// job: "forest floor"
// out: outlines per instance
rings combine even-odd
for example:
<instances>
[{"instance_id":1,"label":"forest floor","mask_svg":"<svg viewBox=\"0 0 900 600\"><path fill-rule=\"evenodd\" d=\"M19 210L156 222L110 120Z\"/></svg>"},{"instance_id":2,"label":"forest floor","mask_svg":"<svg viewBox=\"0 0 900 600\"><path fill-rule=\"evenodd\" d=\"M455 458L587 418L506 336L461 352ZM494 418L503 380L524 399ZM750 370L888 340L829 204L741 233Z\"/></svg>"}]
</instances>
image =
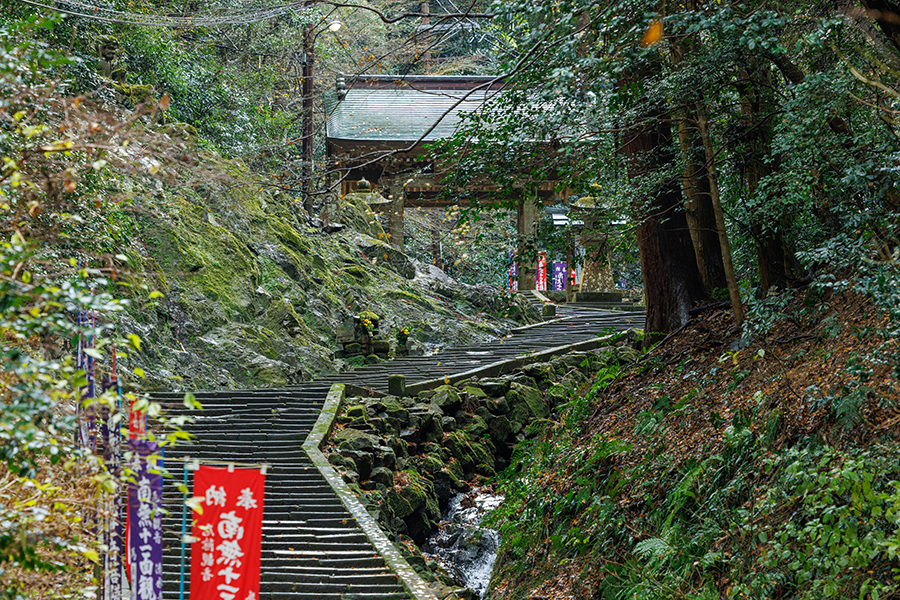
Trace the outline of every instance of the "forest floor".
<instances>
[{"instance_id":1,"label":"forest floor","mask_svg":"<svg viewBox=\"0 0 900 600\"><path fill-rule=\"evenodd\" d=\"M527 515L540 514L544 524L530 528L531 533L505 541L490 598L527 598L551 600L598 597L606 577L625 579L640 572L642 540L664 538L667 530L702 513L698 497L688 500L695 514L684 518L681 504L667 509L678 489L688 490L687 497L701 493L697 486L683 488L690 476L704 477L698 466L727 455L738 430L747 428L758 452L743 473L748 482L743 508L755 506L770 481L760 473L764 460L810 440L839 451L865 448L876 442L896 446L900 438L899 384L890 356L896 357L896 341L885 342L880 333L887 320L864 296L849 293L823 298L806 291L784 296L779 315L757 315L753 337L741 337L726 303L700 309L686 326L651 349L642 360L603 385L591 380L576 390L569 414L562 413L557 424L545 431L544 440L557 446L550 450L534 446L535 465L506 476L512 479L536 478L518 493L519 503L505 508L506 531L523 524ZM748 547L744 557L736 556L742 533L725 529L705 549L727 564L711 569L697 568L671 591L643 597L676 597L689 587L717 589L711 597L730 597L735 580L729 557L751 563L766 552ZM760 514L757 526L773 519ZM645 564L657 569L666 559ZM612 531L603 527L612 521L619 523ZM671 547L660 556L675 554Z\"/></svg>"}]
</instances>

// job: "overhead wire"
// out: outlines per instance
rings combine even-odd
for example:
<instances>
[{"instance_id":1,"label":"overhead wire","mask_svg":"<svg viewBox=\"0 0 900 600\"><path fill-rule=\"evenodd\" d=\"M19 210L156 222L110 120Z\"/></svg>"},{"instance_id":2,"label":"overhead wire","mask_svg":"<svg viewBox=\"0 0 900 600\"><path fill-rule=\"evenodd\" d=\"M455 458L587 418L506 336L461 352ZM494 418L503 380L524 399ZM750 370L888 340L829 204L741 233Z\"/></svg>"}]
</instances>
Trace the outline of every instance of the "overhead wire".
<instances>
[{"instance_id":1,"label":"overhead wire","mask_svg":"<svg viewBox=\"0 0 900 600\"><path fill-rule=\"evenodd\" d=\"M188 17L140 13L121 11L78 0L18 0L22 3L79 17L115 23L174 28L207 27L226 25L246 25L273 19L298 10L304 13L311 11L305 2L299 1L269 6L255 6L230 13L216 14L199 14Z\"/></svg>"}]
</instances>

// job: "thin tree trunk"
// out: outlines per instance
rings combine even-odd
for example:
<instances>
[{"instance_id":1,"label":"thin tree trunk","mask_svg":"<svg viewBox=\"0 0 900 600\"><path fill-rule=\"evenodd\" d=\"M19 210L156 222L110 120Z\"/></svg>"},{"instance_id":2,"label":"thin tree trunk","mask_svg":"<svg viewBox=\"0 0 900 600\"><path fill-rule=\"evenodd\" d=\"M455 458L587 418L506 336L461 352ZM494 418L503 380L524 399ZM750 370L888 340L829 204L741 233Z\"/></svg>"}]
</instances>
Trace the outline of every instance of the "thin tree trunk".
<instances>
[{"instance_id":1,"label":"thin tree trunk","mask_svg":"<svg viewBox=\"0 0 900 600\"><path fill-rule=\"evenodd\" d=\"M745 129L749 132L746 141L748 148L746 166L747 193L751 197L758 195L760 180L778 169L777 163L766 163L764 159L769 153L774 130L765 120L772 118L765 112L774 110L774 102L763 99L761 95L770 93L763 90L765 86L771 87L768 67L757 66L753 71L749 69L739 74L738 83L741 111ZM756 243L758 274L763 295L773 286L784 288L789 285L793 271L793 254L779 231L782 223L773 223L763 215L754 215L750 225L751 233Z\"/></svg>"},{"instance_id":2,"label":"thin tree trunk","mask_svg":"<svg viewBox=\"0 0 900 600\"><path fill-rule=\"evenodd\" d=\"M715 155L710 139L707 118L702 108L698 107L697 111L698 119L698 125L705 152L707 169L710 187L710 196L713 207L727 284L735 320L738 326L742 325L744 317L740 293L732 262L732 254L730 241L727 234L719 193Z\"/></svg>"},{"instance_id":3,"label":"thin tree trunk","mask_svg":"<svg viewBox=\"0 0 900 600\"><path fill-rule=\"evenodd\" d=\"M696 122L688 107L681 107L676 112L676 125L682 165L681 178L686 217L700 274L707 291L726 287L727 283L717 235L715 217L709 191L710 187L703 147L696 133ZM678 65L696 49L697 41L689 38L670 40L671 60ZM686 10L693 11L697 8L695 0L686 0L683 4Z\"/></svg>"},{"instance_id":4,"label":"thin tree trunk","mask_svg":"<svg viewBox=\"0 0 900 600\"><path fill-rule=\"evenodd\" d=\"M697 137L692 134L687 110L682 110L677 120L677 128L682 161L682 187L685 205L685 213L691 236L698 268L707 291L727 287L725 271L716 230L715 216L710 193L710 181L702 155L702 144L697 144Z\"/></svg>"}]
</instances>

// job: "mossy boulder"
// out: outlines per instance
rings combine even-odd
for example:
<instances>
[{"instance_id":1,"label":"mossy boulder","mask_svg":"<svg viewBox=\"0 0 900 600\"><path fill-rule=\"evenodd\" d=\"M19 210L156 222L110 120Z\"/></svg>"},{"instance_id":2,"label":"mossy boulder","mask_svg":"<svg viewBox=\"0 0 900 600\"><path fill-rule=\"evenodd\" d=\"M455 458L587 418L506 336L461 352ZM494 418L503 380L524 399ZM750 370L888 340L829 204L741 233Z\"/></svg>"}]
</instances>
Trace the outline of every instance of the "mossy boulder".
<instances>
[{"instance_id":1,"label":"mossy boulder","mask_svg":"<svg viewBox=\"0 0 900 600\"><path fill-rule=\"evenodd\" d=\"M631 363L636 362L642 358L641 352L629 346L624 346L617 349L617 358L620 363L628 364Z\"/></svg>"},{"instance_id":2,"label":"mossy boulder","mask_svg":"<svg viewBox=\"0 0 900 600\"><path fill-rule=\"evenodd\" d=\"M553 367L550 363L533 363L522 368L521 371L524 375L532 378L536 381L538 385L544 384L555 377L555 373Z\"/></svg>"},{"instance_id":3,"label":"mossy boulder","mask_svg":"<svg viewBox=\"0 0 900 600\"><path fill-rule=\"evenodd\" d=\"M464 430L472 439L479 439L489 432L489 428L485 419L478 415L474 415L472 421Z\"/></svg>"},{"instance_id":4,"label":"mossy boulder","mask_svg":"<svg viewBox=\"0 0 900 600\"><path fill-rule=\"evenodd\" d=\"M138 84L117 83L113 86L119 93L118 98L122 103L131 108L135 107L140 104L155 105L158 101L156 97L155 89L152 85Z\"/></svg>"},{"instance_id":5,"label":"mossy boulder","mask_svg":"<svg viewBox=\"0 0 900 600\"><path fill-rule=\"evenodd\" d=\"M409 422L409 411L403 407L398 398L391 396L386 396L371 403L368 406L375 411L376 415L380 417L387 417L395 419L402 425L407 425Z\"/></svg>"},{"instance_id":6,"label":"mossy boulder","mask_svg":"<svg viewBox=\"0 0 900 600\"><path fill-rule=\"evenodd\" d=\"M510 419L524 424L532 418L546 418L549 414L549 410L543 400L542 393L536 388L514 382L506 395L506 399L510 407Z\"/></svg>"},{"instance_id":7,"label":"mossy boulder","mask_svg":"<svg viewBox=\"0 0 900 600\"><path fill-rule=\"evenodd\" d=\"M347 459L351 460L354 464L356 468L354 469L361 481L368 480L374 467L374 454L364 451L344 450L340 450L340 454Z\"/></svg>"},{"instance_id":8,"label":"mossy boulder","mask_svg":"<svg viewBox=\"0 0 900 600\"><path fill-rule=\"evenodd\" d=\"M434 394L430 398L431 403L440 408L443 413L449 414L457 410L462 405L462 399L460 393L455 387L448 385L442 385L434 390Z\"/></svg>"},{"instance_id":9,"label":"mossy boulder","mask_svg":"<svg viewBox=\"0 0 900 600\"><path fill-rule=\"evenodd\" d=\"M353 418L363 417L367 417L367 407L363 404L359 404L348 407L345 412L346 416Z\"/></svg>"},{"instance_id":10,"label":"mossy boulder","mask_svg":"<svg viewBox=\"0 0 900 600\"><path fill-rule=\"evenodd\" d=\"M434 474L440 471L444 468L445 464L440 456L433 454L427 454L418 458L419 470L433 478Z\"/></svg>"},{"instance_id":11,"label":"mossy boulder","mask_svg":"<svg viewBox=\"0 0 900 600\"><path fill-rule=\"evenodd\" d=\"M514 383L534 388L538 388L538 382L532 377L522 372L518 372L513 374L510 378L510 387Z\"/></svg>"},{"instance_id":12,"label":"mossy boulder","mask_svg":"<svg viewBox=\"0 0 900 600\"><path fill-rule=\"evenodd\" d=\"M375 451L375 467L385 467L392 470L396 469L397 460L395 451L389 446L376 446Z\"/></svg>"},{"instance_id":13,"label":"mossy boulder","mask_svg":"<svg viewBox=\"0 0 900 600\"><path fill-rule=\"evenodd\" d=\"M471 384L463 387L462 391L467 394L471 397L481 400L487 398L487 394L479 387Z\"/></svg>"},{"instance_id":14,"label":"mossy boulder","mask_svg":"<svg viewBox=\"0 0 900 600\"><path fill-rule=\"evenodd\" d=\"M359 236L355 241L362 252L371 260L378 264L383 265L391 269L406 279L413 279L416 275L416 270L414 265L410 258L398 249L384 241L367 236Z\"/></svg>"},{"instance_id":15,"label":"mossy boulder","mask_svg":"<svg viewBox=\"0 0 900 600\"><path fill-rule=\"evenodd\" d=\"M506 379L492 378L487 378L479 381L477 386L481 389L489 396L493 398L503 397L510 388L510 380Z\"/></svg>"},{"instance_id":16,"label":"mossy boulder","mask_svg":"<svg viewBox=\"0 0 900 600\"><path fill-rule=\"evenodd\" d=\"M504 395L498 398L490 398L485 402L485 406L490 413L494 415L504 415L508 413L510 409L509 404Z\"/></svg>"},{"instance_id":17,"label":"mossy boulder","mask_svg":"<svg viewBox=\"0 0 900 600\"><path fill-rule=\"evenodd\" d=\"M446 436L444 440L444 447L449 451L451 456L457 460L464 471L473 471L486 476L491 476L496 473L492 454L481 443L471 440L464 432L454 432Z\"/></svg>"},{"instance_id":18,"label":"mossy boulder","mask_svg":"<svg viewBox=\"0 0 900 600\"><path fill-rule=\"evenodd\" d=\"M377 467L371 472L370 479L375 483L383 486L386 488L391 488L393 484L393 473L389 468L383 467Z\"/></svg>"},{"instance_id":19,"label":"mossy boulder","mask_svg":"<svg viewBox=\"0 0 900 600\"><path fill-rule=\"evenodd\" d=\"M499 416L491 418L488 425L491 436L491 438L501 444L510 440L514 434L511 423L507 417L503 416Z\"/></svg>"},{"instance_id":20,"label":"mossy boulder","mask_svg":"<svg viewBox=\"0 0 900 600\"><path fill-rule=\"evenodd\" d=\"M401 472L396 483L387 493L385 497L385 505L391 517L405 519L417 512L423 512L431 519L438 519L440 515L439 507L434 493L433 484L426 478L415 471L407 470Z\"/></svg>"},{"instance_id":21,"label":"mossy boulder","mask_svg":"<svg viewBox=\"0 0 900 600\"><path fill-rule=\"evenodd\" d=\"M378 437L357 429L345 428L335 434L332 438L339 448L343 448L368 452L373 452L375 448L381 445L381 441Z\"/></svg>"},{"instance_id":22,"label":"mossy boulder","mask_svg":"<svg viewBox=\"0 0 900 600\"><path fill-rule=\"evenodd\" d=\"M595 363L602 366L617 362L617 353L615 347L605 346L591 351L589 354L594 357Z\"/></svg>"},{"instance_id":23,"label":"mossy boulder","mask_svg":"<svg viewBox=\"0 0 900 600\"><path fill-rule=\"evenodd\" d=\"M351 469L355 468L355 464L350 460L344 457L337 453L329 453L327 457L328 462L333 466L346 469Z\"/></svg>"}]
</instances>

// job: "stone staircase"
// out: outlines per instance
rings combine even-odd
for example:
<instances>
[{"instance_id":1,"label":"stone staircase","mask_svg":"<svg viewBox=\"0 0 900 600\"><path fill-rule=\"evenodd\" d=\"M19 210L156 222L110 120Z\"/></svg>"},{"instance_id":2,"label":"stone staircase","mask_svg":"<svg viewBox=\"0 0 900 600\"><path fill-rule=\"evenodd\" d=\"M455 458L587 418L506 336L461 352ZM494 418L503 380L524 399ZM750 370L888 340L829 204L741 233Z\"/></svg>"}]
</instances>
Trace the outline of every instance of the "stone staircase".
<instances>
[{"instance_id":1,"label":"stone staircase","mask_svg":"<svg viewBox=\"0 0 900 600\"><path fill-rule=\"evenodd\" d=\"M173 459L195 458L206 464L229 461L268 465L264 509L260 599L268 600L338 600L351 598L365 600L409 598L403 586L385 564L355 521L302 449L302 443L316 421L328 387L312 385L290 390L248 390L194 394L205 408L192 414L197 419L189 428L195 439L166 452L167 468L180 482L186 462ZM178 598L180 587L182 496L173 485L165 485L164 503L171 513L164 522L164 599ZM154 395L154 399L173 412L184 412L180 393ZM186 552L184 582L185 598L190 586L190 550Z\"/></svg>"},{"instance_id":2,"label":"stone staircase","mask_svg":"<svg viewBox=\"0 0 900 600\"><path fill-rule=\"evenodd\" d=\"M541 352L564 352L567 345L596 341L598 335L643 326L643 313L574 312L571 316L516 330L508 337L483 345L452 348L431 356L402 358L365 367L292 388L223 391L194 393L204 410L187 412L182 404L183 392L155 393L152 399L162 404L169 415L189 413L197 419L186 427L194 439L166 451L166 467L176 483L183 480L187 456L206 464L244 463L268 465L264 510L260 599L265 600L388 600L411 597L395 574L391 572L357 522L301 447L314 425L332 383L348 383L387 393L389 374L403 374L410 383L428 381L442 382L446 378ZM164 504L171 513L164 519L164 600L180 599L181 573L182 494L169 482L165 483ZM184 598L188 597L190 582L190 549L186 548L184 564ZM188 489L193 483L188 472ZM191 515L187 514L188 534Z\"/></svg>"}]
</instances>

